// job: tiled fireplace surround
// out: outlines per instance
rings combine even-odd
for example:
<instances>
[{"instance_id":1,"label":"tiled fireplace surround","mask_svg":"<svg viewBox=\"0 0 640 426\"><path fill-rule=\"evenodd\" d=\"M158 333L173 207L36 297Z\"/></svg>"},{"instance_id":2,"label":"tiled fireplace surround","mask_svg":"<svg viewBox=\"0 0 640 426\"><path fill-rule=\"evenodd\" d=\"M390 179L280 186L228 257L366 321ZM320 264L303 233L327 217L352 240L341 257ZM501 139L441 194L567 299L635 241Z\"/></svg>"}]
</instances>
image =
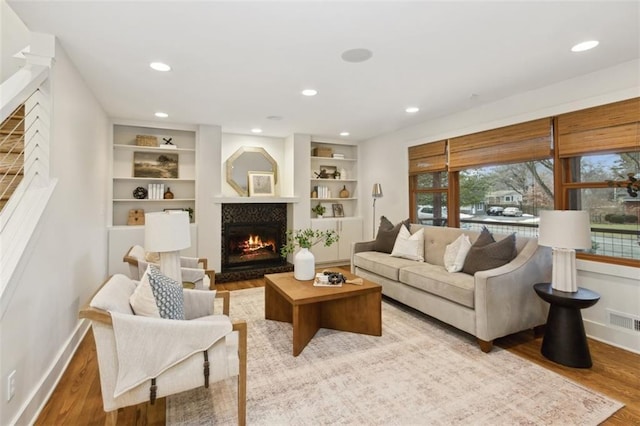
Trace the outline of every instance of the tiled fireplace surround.
<instances>
[{"instance_id":1,"label":"tiled fireplace surround","mask_svg":"<svg viewBox=\"0 0 640 426\"><path fill-rule=\"evenodd\" d=\"M216 282L226 282L239 280L259 278L268 273L291 271L293 266L279 256L279 246L286 241L287 215L287 205L283 203L223 203L221 207L221 272L216 273ZM264 240L264 246L243 241L243 233L254 238L260 237ZM249 253L249 246L256 251Z\"/></svg>"}]
</instances>

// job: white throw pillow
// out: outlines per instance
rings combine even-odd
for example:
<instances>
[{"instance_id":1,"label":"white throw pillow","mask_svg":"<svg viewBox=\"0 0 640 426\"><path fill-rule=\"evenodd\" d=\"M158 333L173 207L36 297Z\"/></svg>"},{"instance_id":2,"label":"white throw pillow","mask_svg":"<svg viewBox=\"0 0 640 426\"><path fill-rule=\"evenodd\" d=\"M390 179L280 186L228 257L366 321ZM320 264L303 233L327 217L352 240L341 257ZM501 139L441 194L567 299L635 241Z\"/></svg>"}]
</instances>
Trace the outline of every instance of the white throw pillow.
<instances>
[{"instance_id":1,"label":"white throw pillow","mask_svg":"<svg viewBox=\"0 0 640 426\"><path fill-rule=\"evenodd\" d=\"M159 310L149 281L149 268L148 266L135 290L129 299L130 304L133 310L135 315L160 318Z\"/></svg>"},{"instance_id":2,"label":"white throw pillow","mask_svg":"<svg viewBox=\"0 0 640 426\"><path fill-rule=\"evenodd\" d=\"M454 242L446 246L443 262L445 267L448 272L457 272L462 271L466 257L472 245L468 236L463 234L458 237Z\"/></svg>"},{"instance_id":3,"label":"white throw pillow","mask_svg":"<svg viewBox=\"0 0 640 426\"><path fill-rule=\"evenodd\" d=\"M409 232L406 227L402 226L397 237L391 254L390 255L394 257L399 257L422 262L424 259L424 230L422 227L412 235Z\"/></svg>"}]
</instances>

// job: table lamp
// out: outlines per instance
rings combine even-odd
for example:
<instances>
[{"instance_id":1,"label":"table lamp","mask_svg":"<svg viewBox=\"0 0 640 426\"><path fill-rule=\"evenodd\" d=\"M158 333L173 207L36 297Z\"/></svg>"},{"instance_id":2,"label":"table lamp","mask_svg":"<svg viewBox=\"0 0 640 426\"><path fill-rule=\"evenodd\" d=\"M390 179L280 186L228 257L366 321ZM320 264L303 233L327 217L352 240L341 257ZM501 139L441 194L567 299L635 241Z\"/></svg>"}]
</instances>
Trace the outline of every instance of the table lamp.
<instances>
[{"instance_id":1,"label":"table lamp","mask_svg":"<svg viewBox=\"0 0 640 426\"><path fill-rule=\"evenodd\" d=\"M375 205L377 199L383 196L382 188L380 183L374 183L372 191L373 203L373 238L377 237L375 233L376 221Z\"/></svg>"},{"instance_id":2,"label":"table lamp","mask_svg":"<svg viewBox=\"0 0 640 426\"><path fill-rule=\"evenodd\" d=\"M168 211L166 212L157 212L145 214L145 248L147 251L158 252L160 256L160 269L163 274L173 279L182 284L180 257L180 250L189 248L191 244L190 238L189 219L188 211Z\"/></svg>"},{"instance_id":3,"label":"table lamp","mask_svg":"<svg viewBox=\"0 0 640 426\"><path fill-rule=\"evenodd\" d=\"M588 211L552 210L546 210L540 212L538 245L552 247L553 251L552 272L552 288L564 292L577 292L576 273L575 249L590 249L592 246L590 228L590 220Z\"/></svg>"}]
</instances>

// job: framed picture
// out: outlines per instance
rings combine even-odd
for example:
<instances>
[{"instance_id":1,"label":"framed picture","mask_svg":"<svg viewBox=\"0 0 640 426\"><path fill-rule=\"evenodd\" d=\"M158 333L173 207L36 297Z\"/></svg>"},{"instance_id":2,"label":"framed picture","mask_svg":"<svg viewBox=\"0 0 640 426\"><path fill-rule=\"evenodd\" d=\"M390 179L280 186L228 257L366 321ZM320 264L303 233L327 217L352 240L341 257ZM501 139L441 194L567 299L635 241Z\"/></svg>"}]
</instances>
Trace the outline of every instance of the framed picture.
<instances>
[{"instance_id":1,"label":"framed picture","mask_svg":"<svg viewBox=\"0 0 640 426\"><path fill-rule=\"evenodd\" d=\"M275 196L274 183L274 172L252 171L248 171L248 188L249 196Z\"/></svg>"},{"instance_id":2,"label":"framed picture","mask_svg":"<svg viewBox=\"0 0 640 426\"><path fill-rule=\"evenodd\" d=\"M342 204L332 204L333 213L334 217L344 217L344 213L343 206Z\"/></svg>"},{"instance_id":3,"label":"framed picture","mask_svg":"<svg viewBox=\"0 0 640 426\"><path fill-rule=\"evenodd\" d=\"M164 153L138 152L134 152L133 157L133 177L154 178L178 178L178 154Z\"/></svg>"}]
</instances>

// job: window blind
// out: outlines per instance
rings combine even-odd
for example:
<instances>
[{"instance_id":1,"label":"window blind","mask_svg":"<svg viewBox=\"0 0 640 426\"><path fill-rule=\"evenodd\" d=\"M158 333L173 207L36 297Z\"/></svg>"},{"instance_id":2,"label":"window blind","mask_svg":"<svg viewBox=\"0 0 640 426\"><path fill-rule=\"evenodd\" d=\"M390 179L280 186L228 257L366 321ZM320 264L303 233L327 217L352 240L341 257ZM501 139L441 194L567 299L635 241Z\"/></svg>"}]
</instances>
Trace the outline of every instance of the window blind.
<instances>
[{"instance_id":1,"label":"window blind","mask_svg":"<svg viewBox=\"0 0 640 426\"><path fill-rule=\"evenodd\" d=\"M447 148L447 144L445 140L410 147L408 150L409 156L409 174L413 175L432 172L442 171L446 171L447 167L447 157L446 152Z\"/></svg>"}]
</instances>

